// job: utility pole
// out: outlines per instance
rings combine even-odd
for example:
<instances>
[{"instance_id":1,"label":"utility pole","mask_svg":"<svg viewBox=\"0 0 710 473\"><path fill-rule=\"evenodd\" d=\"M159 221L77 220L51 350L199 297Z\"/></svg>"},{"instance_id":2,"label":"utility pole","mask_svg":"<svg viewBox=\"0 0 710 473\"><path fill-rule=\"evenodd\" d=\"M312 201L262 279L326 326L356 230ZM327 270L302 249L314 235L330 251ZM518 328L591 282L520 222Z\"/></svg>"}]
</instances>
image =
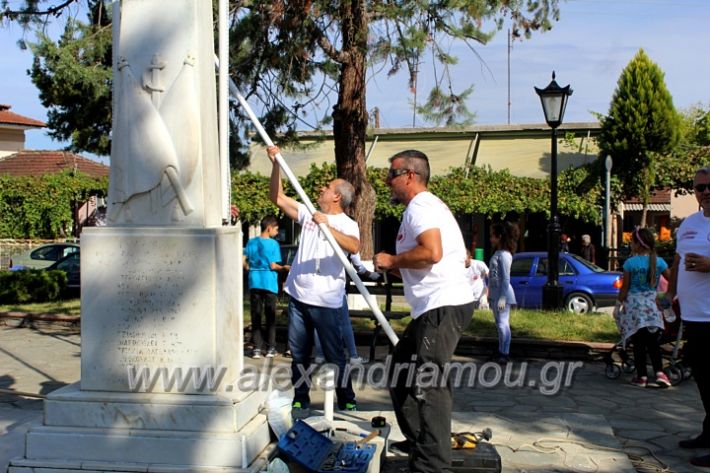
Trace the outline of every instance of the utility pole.
<instances>
[{"instance_id":1,"label":"utility pole","mask_svg":"<svg viewBox=\"0 0 710 473\"><path fill-rule=\"evenodd\" d=\"M508 91L507 114L507 124L511 124L511 74L510 61L512 45L511 36L511 31L512 30L508 29L508 38L507 61L507 84L508 88L507 93Z\"/></svg>"}]
</instances>

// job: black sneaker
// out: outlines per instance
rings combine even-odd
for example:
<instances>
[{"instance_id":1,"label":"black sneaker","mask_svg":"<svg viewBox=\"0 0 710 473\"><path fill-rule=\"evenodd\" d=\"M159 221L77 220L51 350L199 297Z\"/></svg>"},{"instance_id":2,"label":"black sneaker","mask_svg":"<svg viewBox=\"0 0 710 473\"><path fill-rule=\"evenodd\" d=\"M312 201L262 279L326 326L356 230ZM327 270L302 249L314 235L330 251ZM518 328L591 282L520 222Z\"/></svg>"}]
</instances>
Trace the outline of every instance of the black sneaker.
<instances>
[{"instance_id":1,"label":"black sneaker","mask_svg":"<svg viewBox=\"0 0 710 473\"><path fill-rule=\"evenodd\" d=\"M261 350L257 348L252 350L252 359L260 359L261 357Z\"/></svg>"},{"instance_id":2,"label":"black sneaker","mask_svg":"<svg viewBox=\"0 0 710 473\"><path fill-rule=\"evenodd\" d=\"M408 456L410 452L411 448L410 443L406 440L402 441L396 442L391 442L389 445L389 451L397 455Z\"/></svg>"},{"instance_id":3,"label":"black sneaker","mask_svg":"<svg viewBox=\"0 0 710 473\"><path fill-rule=\"evenodd\" d=\"M310 416L310 410L308 405L299 401L292 402L292 408L291 413L294 420L300 419L304 419Z\"/></svg>"},{"instance_id":4,"label":"black sneaker","mask_svg":"<svg viewBox=\"0 0 710 473\"><path fill-rule=\"evenodd\" d=\"M344 411L349 411L353 412L357 411L357 402L354 400L350 402L347 402L343 405L338 406L339 410Z\"/></svg>"}]
</instances>

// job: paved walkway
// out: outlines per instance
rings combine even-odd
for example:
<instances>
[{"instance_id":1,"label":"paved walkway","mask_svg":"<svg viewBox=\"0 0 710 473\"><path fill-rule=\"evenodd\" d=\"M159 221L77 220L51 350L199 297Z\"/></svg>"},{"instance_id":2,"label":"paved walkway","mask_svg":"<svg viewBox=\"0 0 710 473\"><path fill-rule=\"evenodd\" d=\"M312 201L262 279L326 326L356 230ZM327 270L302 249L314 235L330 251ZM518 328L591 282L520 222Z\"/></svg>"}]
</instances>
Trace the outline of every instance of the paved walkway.
<instances>
[{"instance_id":1,"label":"paved walkway","mask_svg":"<svg viewBox=\"0 0 710 473\"><path fill-rule=\"evenodd\" d=\"M709 451L691 452L675 448L677 440L696 434L700 425L702 412L695 385L691 380L669 389L641 389L627 384L630 374L612 381L605 377L603 363L556 360L515 360L495 383L496 369L479 358L466 356L455 359L477 370L470 385L455 390L454 429L479 431L489 426L492 430L494 443L502 457L505 472L627 472L640 471L693 472L710 470L692 467L687 461L692 455ZM18 328L8 321L8 326L0 327L0 388L45 394L63 385L77 381L80 376L80 335L74 330L58 326L40 325L37 329ZM42 404L40 400L0 394L0 472L4 472L10 457L21 455L24 442L23 434L31 424L42 422ZM358 391L361 415L368 416L381 411L389 421L394 421L387 391L366 386ZM384 471L396 471L396 464L389 464ZM395 428L391 438L397 440L401 438ZM276 363L289 363L288 359L278 357ZM321 393L315 393L314 404L321 399ZM641 468L651 465L659 466L658 470Z\"/></svg>"}]
</instances>

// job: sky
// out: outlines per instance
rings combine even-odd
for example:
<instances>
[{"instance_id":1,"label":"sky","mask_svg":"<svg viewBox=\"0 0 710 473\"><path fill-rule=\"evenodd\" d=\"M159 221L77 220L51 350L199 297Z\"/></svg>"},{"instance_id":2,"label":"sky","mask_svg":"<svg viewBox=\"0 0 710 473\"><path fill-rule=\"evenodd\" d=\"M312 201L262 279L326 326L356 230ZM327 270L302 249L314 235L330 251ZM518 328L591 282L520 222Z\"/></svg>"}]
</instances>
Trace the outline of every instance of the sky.
<instances>
[{"instance_id":1,"label":"sky","mask_svg":"<svg viewBox=\"0 0 710 473\"><path fill-rule=\"evenodd\" d=\"M676 107L682 109L699 104L707 108L710 103L710 29L706 26L710 17L710 0L560 0L561 19L546 33L534 33L531 39L514 41L510 56L510 89L511 93L510 124L544 123L542 108L533 87L545 88L555 70L559 86L570 85L573 90L563 122L595 121L594 113L607 113L620 73L641 47L661 69ZM476 46L474 54L464 47L454 45L452 50L461 61L451 71L457 91L473 85L474 89L466 105L476 114L475 124L506 124L508 120L508 39L504 28L486 45ZM14 112L40 120L46 120L46 111L40 102L38 92L26 74L32 60L31 52L20 50L15 44L24 34L17 25L4 25L0 30L0 103L11 105ZM381 73L370 77L367 96L368 109L379 107L382 128L412 127L413 96L409 91L405 74L399 74L389 78ZM26 149L61 149L67 144L52 140L44 130L27 131ZM434 73L430 62L423 62L417 92L421 101L432 85ZM433 126L417 116L415 126Z\"/></svg>"}]
</instances>

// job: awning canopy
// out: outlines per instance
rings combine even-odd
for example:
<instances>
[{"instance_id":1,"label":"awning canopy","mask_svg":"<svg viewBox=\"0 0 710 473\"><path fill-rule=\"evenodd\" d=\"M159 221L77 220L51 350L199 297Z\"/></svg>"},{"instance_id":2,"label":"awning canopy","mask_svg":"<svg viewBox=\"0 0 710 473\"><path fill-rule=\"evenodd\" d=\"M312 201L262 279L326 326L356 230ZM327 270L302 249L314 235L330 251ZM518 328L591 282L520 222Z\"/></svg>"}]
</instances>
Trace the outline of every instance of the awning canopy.
<instances>
[{"instance_id":1,"label":"awning canopy","mask_svg":"<svg viewBox=\"0 0 710 473\"><path fill-rule=\"evenodd\" d=\"M671 212L671 204L669 203L665 204L653 203L648 205L647 210L655 212ZM639 203L626 203L622 205L625 212L632 211L643 211L643 205Z\"/></svg>"},{"instance_id":2,"label":"awning canopy","mask_svg":"<svg viewBox=\"0 0 710 473\"><path fill-rule=\"evenodd\" d=\"M544 125L531 125L475 126L458 129L380 129L369 132L366 144L366 151L375 146L366 165L376 167L389 167L388 159L397 152L408 149L417 149L428 155L433 176L445 174L452 168L461 167L470 161L477 166L490 166L493 171L508 169L512 175L523 177L547 178L550 171L551 129ZM558 167L560 171L570 167L576 167L592 162L597 158L598 148L590 138L599 134L599 123L573 123L560 127L558 135ZM319 142L312 135L302 134L301 142L307 149L283 149L282 153L295 175L300 176L308 174L311 164L320 165L325 162L334 162L334 147L332 135L324 134ZM262 145L255 144L250 147L251 157L250 171L270 175L271 164ZM574 147L567 145L562 139L567 131L575 135Z\"/></svg>"}]
</instances>

